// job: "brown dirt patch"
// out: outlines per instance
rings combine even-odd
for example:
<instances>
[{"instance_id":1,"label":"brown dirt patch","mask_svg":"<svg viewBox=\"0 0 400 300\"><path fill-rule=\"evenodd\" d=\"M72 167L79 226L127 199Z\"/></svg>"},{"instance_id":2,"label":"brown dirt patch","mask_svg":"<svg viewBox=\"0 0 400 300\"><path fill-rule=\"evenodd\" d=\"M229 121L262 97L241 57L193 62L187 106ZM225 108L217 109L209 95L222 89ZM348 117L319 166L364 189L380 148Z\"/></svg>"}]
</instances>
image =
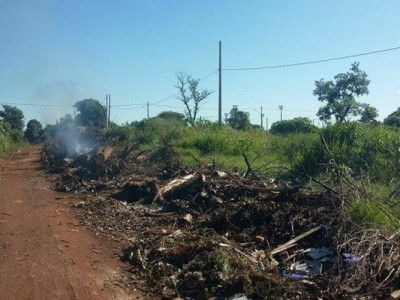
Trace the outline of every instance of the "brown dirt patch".
<instances>
[{"instance_id":1,"label":"brown dirt patch","mask_svg":"<svg viewBox=\"0 0 400 300\"><path fill-rule=\"evenodd\" d=\"M39 163L40 148L36 146L22 152L15 153L0 160L0 294L2 299L144 299L136 295L126 292L120 285L123 265L117 258L118 244L98 237L92 232L79 225L70 206L71 196L58 193L50 189L49 185L44 176Z\"/></svg>"}]
</instances>

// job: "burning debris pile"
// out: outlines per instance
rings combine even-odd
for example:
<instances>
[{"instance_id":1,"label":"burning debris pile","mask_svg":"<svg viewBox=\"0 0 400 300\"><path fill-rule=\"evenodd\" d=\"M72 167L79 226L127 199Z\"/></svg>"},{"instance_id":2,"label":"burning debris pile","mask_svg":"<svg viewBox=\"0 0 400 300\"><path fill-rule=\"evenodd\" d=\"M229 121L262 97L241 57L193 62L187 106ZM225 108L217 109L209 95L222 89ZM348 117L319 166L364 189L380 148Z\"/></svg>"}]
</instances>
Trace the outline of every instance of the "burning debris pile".
<instances>
[{"instance_id":1,"label":"burning debris pile","mask_svg":"<svg viewBox=\"0 0 400 300\"><path fill-rule=\"evenodd\" d=\"M341 199L329 191L317 192L298 185L276 184L272 178L244 176L219 171L214 165L200 167L196 170L181 169L147 173L143 164L151 160L120 149L104 147L92 151L88 159L77 157L59 160L63 167L55 186L60 190L82 193L82 201L75 204L78 214L85 225L110 238L121 242L124 247L120 258L131 265L132 284L145 292L167 299L303 299L350 298L354 295L373 295L377 297L389 294L399 287L400 247L395 238L378 231L365 231L363 235L354 235L355 227L341 217ZM44 149L44 160L52 159ZM367 244L372 239L376 242Z\"/></svg>"}]
</instances>

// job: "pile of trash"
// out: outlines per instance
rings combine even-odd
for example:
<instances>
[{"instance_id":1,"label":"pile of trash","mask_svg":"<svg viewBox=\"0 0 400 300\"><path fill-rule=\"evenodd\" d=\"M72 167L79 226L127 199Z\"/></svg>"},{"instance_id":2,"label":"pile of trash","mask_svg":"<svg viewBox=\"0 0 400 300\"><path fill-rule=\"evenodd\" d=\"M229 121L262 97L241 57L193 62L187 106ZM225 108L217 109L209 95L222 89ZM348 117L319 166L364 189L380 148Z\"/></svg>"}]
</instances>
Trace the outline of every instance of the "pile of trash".
<instances>
[{"instance_id":1,"label":"pile of trash","mask_svg":"<svg viewBox=\"0 0 400 300\"><path fill-rule=\"evenodd\" d=\"M151 178L128 180L115 192L110 190L106 197L104 193L99 196L87 195L85 201L79 204L79 212L86 225L115 240L124 240L127 245L121 258L132 265L132 271L138 281L146 279L146 292L162 294L166 300L181 297L197 299L208 299L212 297L228 298L241 293L252 299L305 296L317 287L284 278L294 278L300 267L292 268L295 262L299 263L301 258L300 252L313 247L332 246L329 230L335 227L334 223L336 211L335 199L327 197L324 193L303 190L298 186L287 186L267 185L262 181L241 177L237 174L229 174L208 168L194 173L186 173L166 181ZM296 278L302 280L328 272L330 268L322 269L322 262L318 272L302 270L304 276ZM296 239L286 248L278 247Z\"/></svg>"},{"instance_id":2,"label":"pile of trash","mask_svg":"<svg viewBox=\"0 0 400 300\"><path fill-rule=\"evenodd\" d=\"M167 169L149 172L144 163L150 161L139 156L123 157L125 151L114 149L101 165L101 172L93 171L93 162L80 164L68 162L55 182L57 189L82 194L80 201L74 205L83 223L97 232L122 244L121 259L131 266L131 283L145 293L167 299L287 299L356 298L361 295L371 295L378 297L389 294L400 287L398 277L400 258L397 254L382 262L381 268L374 263L372 271L365 262L377 259L389 251L386 247L392 245L390 251L400 252L393 236L390 243L383 243L385 236L381 234L380 244L369 245L368 249L351 244L358 240L358 236L349 237L354 230L341 217L341 199L330 191L314 191L297 184L277 183L271 177L222 172L214 165L200 166L195 171L187 168ZM377 276L374 284L369 283L369 276ZM376 252L376 247L382 248L381 254ZM360 272L371 272L368 276ZM349 232L343 233L345 227Z\"/></svg>"}]
</instances>

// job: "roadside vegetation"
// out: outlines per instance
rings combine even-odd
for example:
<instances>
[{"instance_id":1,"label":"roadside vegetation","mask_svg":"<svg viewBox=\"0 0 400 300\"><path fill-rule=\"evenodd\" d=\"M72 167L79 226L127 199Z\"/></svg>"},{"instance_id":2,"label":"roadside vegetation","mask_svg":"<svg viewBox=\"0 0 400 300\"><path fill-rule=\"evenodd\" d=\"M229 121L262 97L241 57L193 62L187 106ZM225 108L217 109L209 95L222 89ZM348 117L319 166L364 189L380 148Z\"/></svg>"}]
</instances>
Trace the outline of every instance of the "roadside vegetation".
<instances>
[{"instance_id":1,"label":"roadside vegetation","mask_svg":"<svg viewBox=\"0 0 400 300\"><path fill-rule=\"evenodd\" d=\"M3 104L4 110L0 112L0 157L5 155L9 153L23 148L27 146L25 141L23 129L24 125L23 119L23 115L22 111L15 107L4 105Z\"/></svg>"},{"instance_id":2,"label":"roadside vegetation","mask_svg":"<svg viewBox=\"0 0 400 300\"><path fill-rule=\"evenodd\" d=\"M86 153L98 147L107 145L120 149L120 156L126 158L132 154L134 158L145 157L141 161L148 169L157 168L161 173L167 169L201 169L211 165L214 170L222 170L243 178L253 178L271 185L296 186L305 191L311 190L320 192L337 203L337 214L332 222L336 231L332 236L337 252L355 252L363 261L350 273L340 274L340 282L349 290L356 288L380 296L393 290L392 284L400 285L400 247L397 243L400 226L400 107L381 122L376 121L378 114L376 108L358 101L359 97L368 94L369 81L365 72L359 69L359 63L354 63L348 72L339 74L332 80L320 80L315 82L314 95L324 104L316 113L324 124L323 128L315 127L309 119L300 117L274 123L269 131L250 123L249 114L234 106L221 126L214 122L202 120L199 116L200 104L212 92L198 89L199 81L183 73L179 73L177 87L184 109L184 114L169 111L163 112L156 117L119 125L107 121L107 109L94 99L85 99L74 104L79 114L74 118L68 114L54 125L47 125L43 130L37 120L30 120L24 135L32 144L45 140L43 149L48 161L62 163L68 156ZM0 142L12 141L13 146L23 141L22 133L3 121L0 125Z\"/></svg>"},{"instance_id":3,"label":"roadside vegetation","mask_svg":"<svg viewBox=\"0 0 400 300\"><path fill-rule=\"evenodd\" d=\"M25 148L27 144L26 143L24 137L23 132L19 130L13 129L11 127L8 123L0 122L0 157L5 155L13 151L14 151Z\"/></svg>"}]
</instances>

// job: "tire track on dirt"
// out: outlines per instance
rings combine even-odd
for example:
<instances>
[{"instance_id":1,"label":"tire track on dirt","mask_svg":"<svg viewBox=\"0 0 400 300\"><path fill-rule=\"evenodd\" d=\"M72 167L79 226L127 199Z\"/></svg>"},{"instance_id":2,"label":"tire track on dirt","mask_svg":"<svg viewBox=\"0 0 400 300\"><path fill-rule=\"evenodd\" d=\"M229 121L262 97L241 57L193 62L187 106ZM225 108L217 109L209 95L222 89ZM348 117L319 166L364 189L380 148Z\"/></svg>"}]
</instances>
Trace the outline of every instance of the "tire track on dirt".
<instances>
[{"instance_id":1,"label":"tire track on dirt","mask_svg":"<svg viewBox=\"0 0 400 300\"><path fill-rule=\"evenodd\" d=\"M68 199L51 190L40 169L39 158L39 147L32 147L27 151L16 153L0 161L0 299L143 299L135 295L130 295L115 284L118 280L122 265L115 257L115 251L116 245L109 241L101 239L80 226L70 210L70 204Z\"/></svg>"}]
</instances>

